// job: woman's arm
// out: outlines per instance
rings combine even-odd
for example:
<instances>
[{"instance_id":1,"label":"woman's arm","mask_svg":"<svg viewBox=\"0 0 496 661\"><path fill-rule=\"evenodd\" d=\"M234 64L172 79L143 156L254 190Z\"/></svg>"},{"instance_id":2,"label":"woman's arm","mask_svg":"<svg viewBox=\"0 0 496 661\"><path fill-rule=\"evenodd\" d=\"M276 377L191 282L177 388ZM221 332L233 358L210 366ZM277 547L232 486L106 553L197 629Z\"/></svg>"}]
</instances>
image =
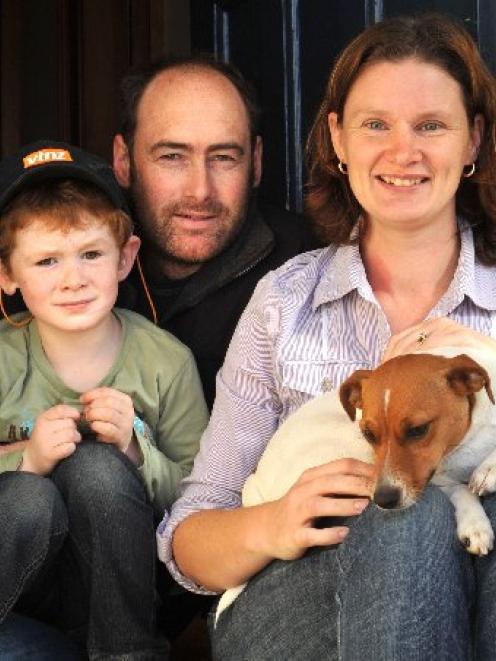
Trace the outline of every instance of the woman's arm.
<instances>
[{"instance_id":1,"label":"woman's arm","mask_svg":"<svg viewBox=\"0 0 496 661\"><path fill-rule=\"evenodd\" d=\"M308 547L338 542L346 532L343 527L318 529L314 525L316 518L326 516L345 516L358 513L366 506L371 489L371 466L357 462L338 462L307 471L281 500L250 507L241 507L241 492L246 479L254 471L269 440L277 429L282 408L277 345L282 321L280 313L283 298L268 275L259 285L235 332L223 367L218 376L216 398L210 422L202 440L192 473L183 483L184 492L158 530L160 556L176 579L190 590L220 591L243 582L275 558L291 559L301 556ZM335 495L354 495L358 498L336 498Z\"/></svg>"},{"instance_id":2,"label":"woman's arm","mask_svg":"<svg viewBox=\"0 0 496 661\"><path fill-rule=\"evenodd\" d=\"M368 504L373 482L373 466L356 460L342 459L306 471L284 497L275 501L252 507L244 507L231 510L208 510L194 513L178 525L173 538L173 552L176 562L182 573L200 585L212 591L218 592L245 582L274 559L292 560L301 557L308 548L315 546L325 546L340 543L347 535L348 527L339 525L320 529L315 527L315 520L321 517L345 517L359 514Z\"/></svg>"}]
</instances>

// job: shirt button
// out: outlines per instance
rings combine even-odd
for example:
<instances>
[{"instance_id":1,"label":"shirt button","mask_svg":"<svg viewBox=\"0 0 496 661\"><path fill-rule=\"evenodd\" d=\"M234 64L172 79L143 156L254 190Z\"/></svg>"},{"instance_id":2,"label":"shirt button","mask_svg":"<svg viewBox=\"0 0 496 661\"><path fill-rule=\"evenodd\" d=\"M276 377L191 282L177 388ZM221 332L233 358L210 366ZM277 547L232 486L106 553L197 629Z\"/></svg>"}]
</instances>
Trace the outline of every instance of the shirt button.
<instances>
[{"instance_id":1,"label":"shirt button","mask_svg":"<svg viewBox=\"0 0 496 661\"><path fill-rule=\"evenodd\" d=\"M333 389L333 385L332 381L330 377L324 377L322 380L321 384L321 388L323 392L327 392L332 390Z\"/></svg>"}]
</instances>

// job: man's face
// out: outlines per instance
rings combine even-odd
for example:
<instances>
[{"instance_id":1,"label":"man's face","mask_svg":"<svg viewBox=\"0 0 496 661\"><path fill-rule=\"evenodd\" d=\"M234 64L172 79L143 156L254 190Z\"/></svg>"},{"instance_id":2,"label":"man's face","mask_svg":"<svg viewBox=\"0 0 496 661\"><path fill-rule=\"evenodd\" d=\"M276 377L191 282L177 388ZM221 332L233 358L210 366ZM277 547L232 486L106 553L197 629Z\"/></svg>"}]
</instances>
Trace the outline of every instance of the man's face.
<instances>
[{"instance_id":1,"label":"man's face","mask_svg":"<svg viewBox=\"0 0 496 661\"><path fill-rule=\"evenodd\" d=\"M244 219L252 186L259 184L261 147L258 143L252 154L247 112L237 91L231 83L217 72L203 69L179 68L161 73L148 85L138 106L137 121L132 154L129 158L128 178L119 175L119 163L114 164L121 184L129 185L148 252L155 253L165 273L171 277L182 277L198 269L201 265L223 251L237 233Z\"/></svg>"}]
</instances>

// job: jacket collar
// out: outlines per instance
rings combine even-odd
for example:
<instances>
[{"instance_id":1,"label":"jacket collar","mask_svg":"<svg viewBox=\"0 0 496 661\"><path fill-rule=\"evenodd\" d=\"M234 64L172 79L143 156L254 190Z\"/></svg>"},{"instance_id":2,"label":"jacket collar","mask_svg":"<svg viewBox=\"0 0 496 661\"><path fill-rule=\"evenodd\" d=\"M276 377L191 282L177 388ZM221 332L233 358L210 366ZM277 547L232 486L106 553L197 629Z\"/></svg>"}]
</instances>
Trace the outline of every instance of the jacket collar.
<instances>
[{"instance_id":1,"label":"jacket collar","mask_svg":"<svg viewBox=\"0 0 496 661\"><path fill-rule=\"evenodd\" d=\"M250 204L246 218L239 233L232 244L225 249L221 254L205 263L195 274L188 279L180 295L163 316L165 320L182 310L192 307L211 293L219 289L251 269L272 251L275 241L273 232L265 222L259 212L253 200Z\"/></svg>"},{"instance_id":2,"label":"jacket collar","mask_svg":"<svg viewBox=\"0 0 496 661\"><path fill-rule=\"evenodd\" d=\"M261 261L272 251L275 244L275 238L272 230L263 219L258 209L254 194L248 206L246 218L238 234L232 243L220 254L207 262L195 273L186 279L180 293L166 310L159 310L161 324L165 322L178 313L194 306L207 296L248 271ZM139 278L134 269L132 281L136 289L133 298L145 295ZM160 290L160 280L151 287L151 294L153 299L154 289Z\"/></svg>"}]
</instances>

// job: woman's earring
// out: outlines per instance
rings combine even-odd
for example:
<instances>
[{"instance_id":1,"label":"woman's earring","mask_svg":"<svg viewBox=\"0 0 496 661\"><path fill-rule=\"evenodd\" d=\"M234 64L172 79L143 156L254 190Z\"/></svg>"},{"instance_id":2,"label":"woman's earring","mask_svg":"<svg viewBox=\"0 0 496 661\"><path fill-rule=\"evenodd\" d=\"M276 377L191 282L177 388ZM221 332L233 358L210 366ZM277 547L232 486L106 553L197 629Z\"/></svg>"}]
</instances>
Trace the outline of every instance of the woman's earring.
<instances>
[{"instance_id":1,"label":"woman's earring","mask_svg":"<svg viewBox=\"0 0 496 661\"><path fill-rule=\"evenodd\" d=\"M474 173L476 168L475 163L474 161L471 165L472 166L464 166L463 171L463 177L466 178L470 178ZM469 167L470 168L466 171L465 172L465 167Z\"/></svg>"},{"instance_id":2,"label":"woman's earring","mask_svg":"<svg viewBox=\"0 0 496 661\"><path fill-rule=\"evenodd\" d=\"M345 164L340 161L338 161L338 168L339 170L343 175L347 175L348 174L348 170L346 164Z\"/></svg>"}]
</instances>

